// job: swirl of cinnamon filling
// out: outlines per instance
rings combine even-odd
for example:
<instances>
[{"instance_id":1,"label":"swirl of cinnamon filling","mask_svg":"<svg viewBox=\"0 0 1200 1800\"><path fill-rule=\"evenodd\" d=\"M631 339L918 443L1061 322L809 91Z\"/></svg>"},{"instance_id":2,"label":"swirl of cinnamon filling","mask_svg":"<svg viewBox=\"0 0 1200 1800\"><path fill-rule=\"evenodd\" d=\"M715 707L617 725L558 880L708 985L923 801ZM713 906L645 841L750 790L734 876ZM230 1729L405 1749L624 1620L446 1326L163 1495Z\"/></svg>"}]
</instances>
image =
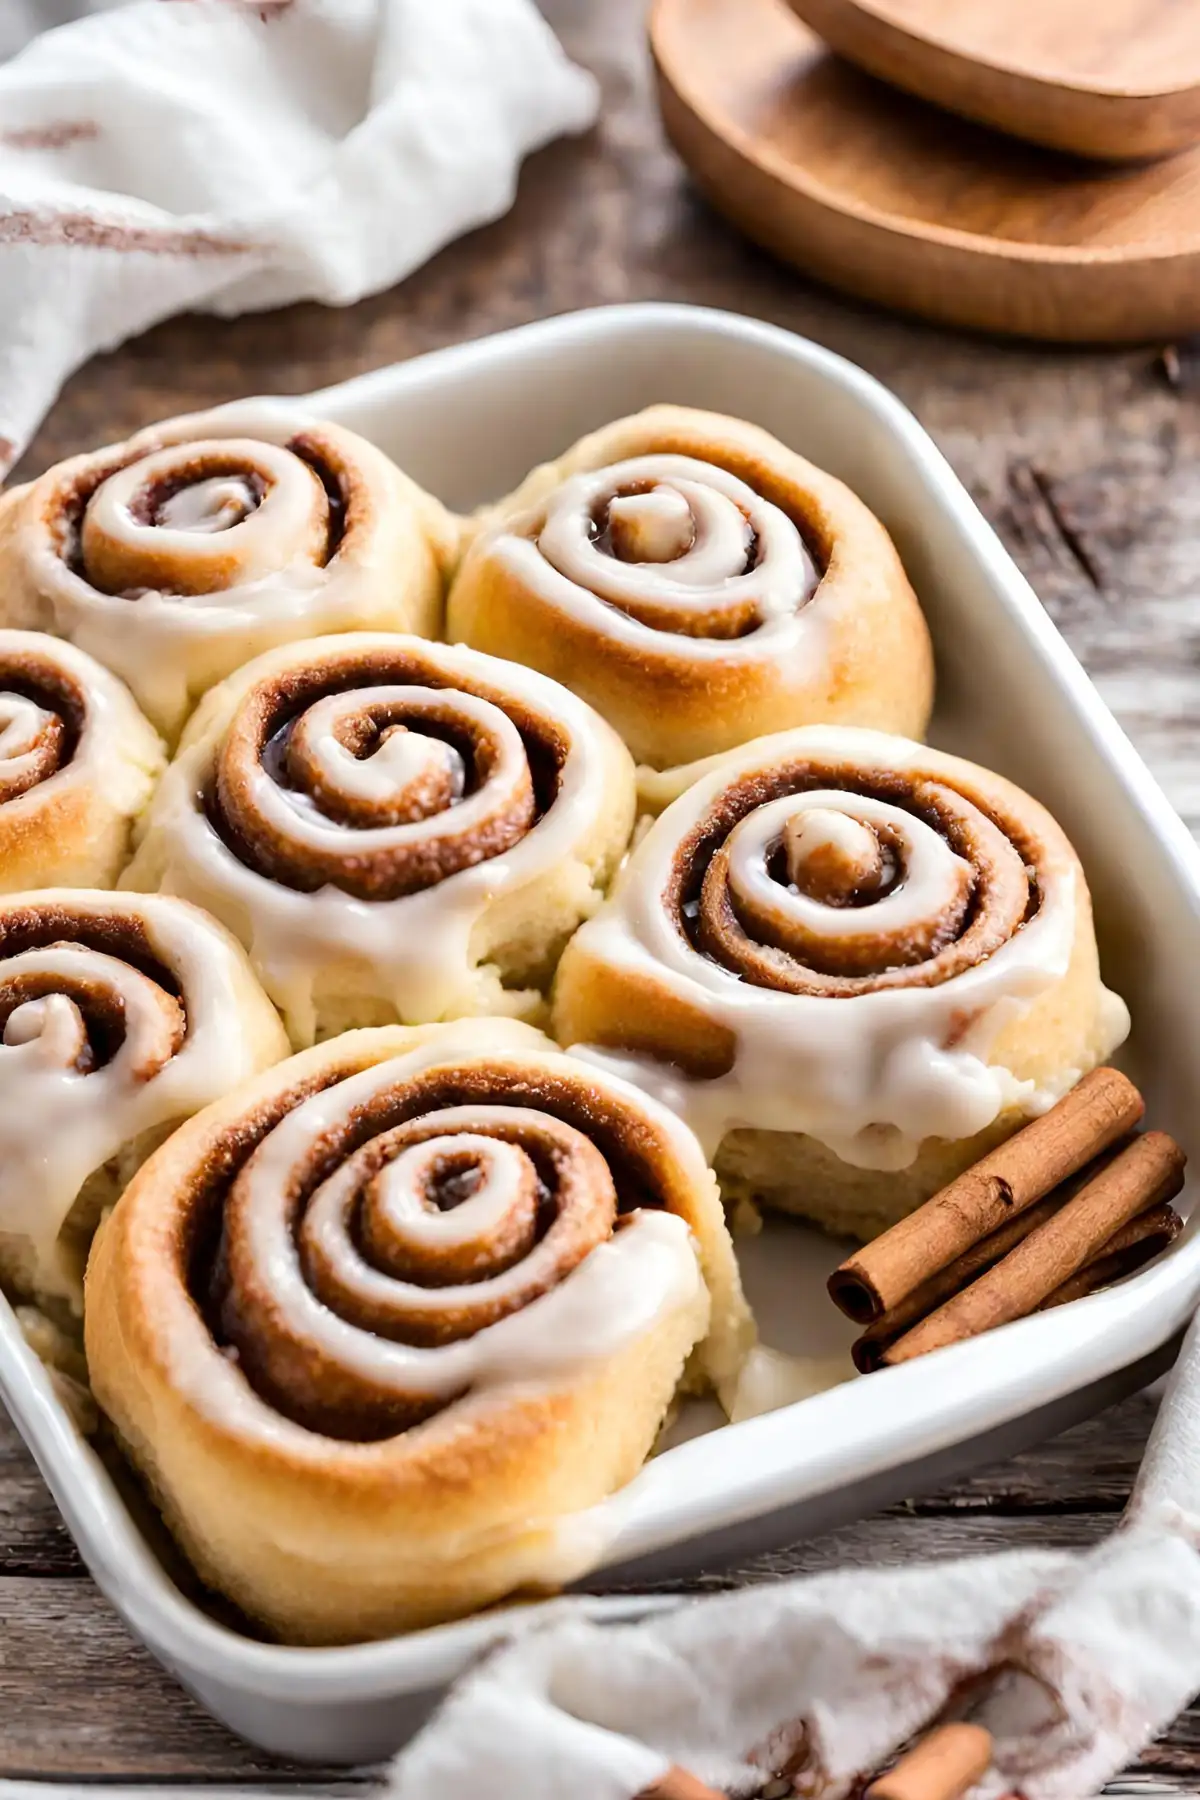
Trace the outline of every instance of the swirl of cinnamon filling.
<instances>
[{"instance_id":1,"label":"swirl of cinnamon filling","mask_svg":"<svg viewBox=\"0 0 1200 1800\"><path fill-rule=\"evenodd\" d=\"M114 881L126 857L132 823L148 801L163 762L162 745L122 684L84 653L41 633L0 630L0 893L63 883L103 886Z\"/></svg>"},{"instance_id":2,"label":"swirl of cinnamon filling","mask_svg":"<svg viewBox=\"0 0 1200 1800\"><path fill-rule=\"evenodd\" d=\"M536 538L537 550L560 575L650 629L699 639L741 638L774 617L791 615L811 599L818 581L816 565L793 517L735 475L694 457L660 454L633 458L589 474L575 475L551 496Z\"/></svg>"},{"instance_id":3,"label":"swirl of cinnamon filling","mask_svg":"<svg viewBox=\"0 0 1200 1800\"><path fill-rule=\"evenodd\" d=\"M861 721L916 733L924 729L931 695L931 668L925 623L883 527L849 490L767 433L735 419L663 405L605 427L576 444L556 463L534 471L514 494L482 516L448 596L448 636L543 670L577 690L616 726L639 760L659 768L723 750L767 731L818 720Z\"/></svg>"},{"instance_id":4,"label":"swirl of cinnamon filling","mask_svg":"<svg viewBox=\"0 0 1200 1800\"><path fill-rule=\"evenodd\" d=\"M339 427L312 421L284 403L243 403L153 426L125 443L66 461L11 497L6 545L0 555L9 590L5 610L14 623L44 625L88 650L125 679L155 724L174 736L195 698L240 663L272 645L321 632L378 624L434 631L440 608L440 560L447 552L450 528L437 508L370 445Z\"/></svg>"},{"instance_id":5,"label":"swirl of cinnamon filling","mask_svg":"<svg viewBox=\"0 0 1200 1800\"><path fill-rule=\"evenodd\" d=\"M433 1412L484 1373L479 1336L518 1316L569 1279L593 1250L613 1237L619 1201L610 1163L580 1127L584 1118L620 1161L627 1201L639 1189L615 1120L600 1107L582 1116L568 1083L495 1065L396 1083L387 1068L338 1094L336 1127L328 1103L277 1127L275 1137L246 1165L228 1191L217 1289L220 1332L236 1349L246 1379L280 1411L310 1429L359 1440L393 1434ZM287 1180L278 1178L286 1154Z\"/></svg>"},{"instance_id":6,"label":"swirl of cinnamon filling","mask_svg":"<svg viewBox=\"0 0 1200 1800\"><path fill-rule=\"evenodd\" d=\"M264 1104L249 1095L191 1134L204 1151L181 1185L173 1162L162 1165L172 1208L187 1218L184 1260L158 1277L185 1283L218 1347L232 1353L240 1377L271 1410L311 1431L360 1443L401 1432L475 1388L546 1376L594 1358L646 1325L667 1293L639 1293L639 1262L646 1257L651 1286L692 1286L695 1236L723 1304L721 1357L744 1332L741 1305L710 1178L688 1132L652 1101L555 1051L539 1033L510 1021L473 1021L471 1025L355 1032L283 1064L260 1083ZM670 1247L663 1261L625 1241L633 1227ZM134 1195L125 1211L149 1219L147 1199ZM163 1192L153 1164L141 1185Z\"/></svg>"},{"instance_id":7,"label":"swirl of cinnamon filling","mask_svg":"<svg viewBox=\"0 0 1200 1800\"><path fill-rule=\"evenodd\" d=\"M1043 808L1003 779L947 755L877 733L813 728L761 740L703 769L673 771L648 783L667 808L632 854L608 905L580 930L560 969L555 1027L565 1042L588 1042L649 1055L700 1077L681 1101L711 1153L731 1126L806 1133L862 1166L904 1167L924 1138L964 1139L987 1126L1004 1106L1039 1105L1114 1047L1128 1026L1124 1007L1100 986L1086 885L1071 845Z\"/></svg>"},{"instance_id":8,"label":"swirl of cinnamon filling","mask_svg":"<svg viewBox=\"0 0 1200 1800\"><path fill-rule=\"evenodd\" d=\"M467 651L394 636L354 634L305 644L259 660L210 698L160 788L130 883L182 892L217 913L244 940L299 1039L312 1041L331 1002L382 997L395 1015L416 1023L458 1011L511 1009L523 1003L474 971L494 953L507 988L531 980L528 1011L562 941L588 911L628 838L634 805L632 765L612 733L586 706L545 679Z\"/></svg>"},{"instance_id":9,"label":"swirl of cinnamon filling","mask_svg":"<svg viewBox=\"0 0 1200 1800\"><path fill-rule=\"evenodd\" d=\"M30 693L11 686L0 690L0 804L18 797L60 770L71 754L68 737L70 714L79 710L81 699L78 693L69 691L61 698L65 711L44 705ZM5 670L0 677L13 682L14 677ZM45 682L39 684L43 695L49 699Z\"/></svg>"},{"instance_id":10,"label":"swirl of cinnamon filling","mask_svg":"<svg viewBox=\"0 0 1200 1800\"><path fill-rule=\"evenodd\" d=\"M23 1289L78 1300L86 1236L99 1211L162 1131L283 1053L280 1024L257 986L238 946L215 924L182 901L65 889L14 896L0 904L0 1268ZM66 1236L63 1229L81 1198L85 1205Z\"/></svg>"},{"instance_id":11,"label":"swirl of cinnamon filling","mask_svg":"<svg viewBox=\"0 0 1200 1800\"><path fill-rule=\"evenodd\" d=\"M703 1338L700 1373L724 1380L740 1365L750 1330L715 1183L686 1126L628 1084L585 1067L512 1020L351 1032L292 1058L182 1128L130 1185L100 1235L89 1271L88 1352L94 1387L210 1580L285 1635L329 1640L459 1611L554 1568L554 1523L599 1499L634 1472L649 1450L690 1351Z\"/></svg>"},{"instance_id":12,"label":"swirl of cinnamon filling","mask_svg":"<svg viewBox=\"0 0 1200 1800\"><path fill-rule=\"evenodd\" d=\"M823 777L820 769L781 771L778 780L796 786L744 813L715 847L705 842L706 868L696 860L680 864L680 923L706 955L748 982L797 994L851 996L887 988L936 985L962 974L1007 942L1039 904L1021 848L971 800L935 780L915 780L901 801L862 791L856 772L828 770L834 780L854 779L856 788L801 786ZM738 812L747 799L745 792L725 798Z\"/></svg>"},{"instance_id":13,"label":"swirl of cinnamon filling","mask_svg":"<svg viewBox=\"0 0 1200 1800\"><path fill-rule=\"evenodd\" d=\"M330 883L362 899L392 900L431 886L510 849L523 838L553 798L568 746L549 720L505 713L493 700L452 688L427 688L419 656L407 671L400 657L396 672L416 674L417 680L386 680L387 666L365 664L351 652L337 673L355 685L348 691L322 695L331 667L319 664L312 673L313 704L296 691L294 672L258 683L235 714L218 755L211 815L257 870L288 887L311 891ZM544 777L541 805L534 789L533 767Z\"/></svg>"}]
</instances>

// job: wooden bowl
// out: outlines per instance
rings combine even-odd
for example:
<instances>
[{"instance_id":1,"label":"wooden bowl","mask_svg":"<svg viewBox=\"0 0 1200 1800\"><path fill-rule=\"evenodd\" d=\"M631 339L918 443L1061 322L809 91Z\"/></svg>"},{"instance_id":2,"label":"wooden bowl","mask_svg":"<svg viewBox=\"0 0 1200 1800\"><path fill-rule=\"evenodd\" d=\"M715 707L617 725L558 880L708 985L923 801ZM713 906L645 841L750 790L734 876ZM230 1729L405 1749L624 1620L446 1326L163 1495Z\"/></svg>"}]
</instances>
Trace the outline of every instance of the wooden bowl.
<instances>
[{"instance_id":1,"label":"wooden bowl","mask_svg":"<svg viewBox=\"0 0 1200 1800\"><path fill-rule=\"evenodd\" d=\"M752 238L814 276L859 295L951 325L1059 341L1139 341L1168 339L1200 328L1200 149L1157 163L1115 168L1020 144L893 90L833 56L780 0L655 0L649 25L661 107L668 135L709 199Z\"/></svg>"},{"instance_id":2,"label":"wooden bowl","mask_svg":"<svg viewBox=\"0 0 1200 1800\"><path fill-rule=\"evenodd\" d=\"M930 101L1033 142L1101 159L1141 159L1170 154L1200 140L1200 7L1195 0L1164 6L1163 0L790 0L793 10L834 50L874 75Z\"/></svg>"}]
</instances>

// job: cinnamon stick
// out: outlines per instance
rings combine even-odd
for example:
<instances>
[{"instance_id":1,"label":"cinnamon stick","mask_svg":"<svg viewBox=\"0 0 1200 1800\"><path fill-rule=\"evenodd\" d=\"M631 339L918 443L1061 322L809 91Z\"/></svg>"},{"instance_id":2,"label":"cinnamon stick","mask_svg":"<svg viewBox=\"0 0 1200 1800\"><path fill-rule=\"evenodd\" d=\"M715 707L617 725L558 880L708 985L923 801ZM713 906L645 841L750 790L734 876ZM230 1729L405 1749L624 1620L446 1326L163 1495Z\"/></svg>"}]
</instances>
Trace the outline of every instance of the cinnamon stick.
<instances>
[{"instance_id":1,"label":"cinnamon stick","mask_svg":"<svg viewBox=\"0 0 1200 1800\"><path fill-rule=\"evenodd\" d=\"M849 1258L830 1276L829 1293L841 1310L856 1323L869 1325L1010 1218L1026 1210L1134 1128L1145 1110L1142 1098L1131 1082L1114 1068L1102 1068L1093 1071L1055 1106L957 1178L916 1211Z\"/></svg>"},{"instance_id":2,"label":"cinnamon stick","mask_svg":"<svg viewBox=\"0 0 1200 1800\"><path fill-rule=\"evenodd\" d=\"M1079 1176L991 1234L870 1326L852 1346L851 1356L860 1373L871 1373L884 1365L885 1352L904 1333L987 1271L1062 1207L1085 1182ZM1153 1205L1114 1235L1086 1265L1039 1305L1041 1311L1091 1293L1131 1273L1166 1249L1182 1228L1182 1220L1168 1203ZM1093 1164L1085 1176L1089 1181L1100 1170Z\"/></svg>"},{"instance_id":3,"label":"cinnamon stick","mask_svg":"<svg viewBox=\"0 0 1200 1800\"><path fill-rule=\"evenodd\" d=\"M945 1724L934 1729L866 1790L865 1800L958 1800L987 1773L992 1761L993 1739L984 1727L966 1722Z\"/></svg>"},{"instance_id":4,"label":"cinnamon stick","mask_svg":"<svg viewBox=\"0 0 1200 1800\"><path fill-rule=\"evenodd\" d=\"M934 1274L891 1309L880 1315L852 1346L852 1357L859 1372L866 1373L882 1366L883 1351L900 1336L987 1271L1066 1202L1067 1194L1057 1191L1006 1222L943 1269Z\"/></svg>"},{"instance_id":5,"label":"cinnamon stick","mask_svg":"<svg viewBox=\"0 0 1200 1800\"><path fill-rule=\"evenodd\" d=\"M1054 1291L1041 1305L1039 1310L1048 1310L1086 1296L1132 1273L1157 1256L1171 1244L1183 1228L1183 1220L1170 1204L1160 1204L1150 1208L1115 1235L1096 1257Z\"/></svg>"},{"instance_id":6,"label":"cinnamon stick","mask_svg":"<svg viewBox=\"0 0 1200 1800\"><path fill-rule=\"evenodd\" d=\"M1102 1250L1125 1225L1152 1206L1171 1200L1183 1186L1184 1153L1166 1133L1154 1130L1138 1138L1110 1162L1065 1205L992 1268L890 1346L882 1358L888 1367L972 1337L1033 1312Z\"/></svg>"}]
</instances>

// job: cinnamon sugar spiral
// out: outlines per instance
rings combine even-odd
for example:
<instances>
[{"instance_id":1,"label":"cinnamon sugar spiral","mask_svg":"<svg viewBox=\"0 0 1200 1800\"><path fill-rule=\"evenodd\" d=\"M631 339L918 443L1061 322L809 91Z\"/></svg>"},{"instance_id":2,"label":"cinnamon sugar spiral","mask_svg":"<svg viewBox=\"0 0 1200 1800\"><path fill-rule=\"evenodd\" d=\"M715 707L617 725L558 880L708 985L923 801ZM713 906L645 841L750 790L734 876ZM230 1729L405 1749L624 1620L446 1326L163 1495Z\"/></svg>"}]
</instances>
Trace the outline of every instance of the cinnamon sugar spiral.
<instances>
[{"instance_id":1,"label":"cinnamon sugar spiral","mask_svg":"<svg viewBox=\"0 0 1200 1800\"><path fill-rule=\"evenodd\" d=\"M883 528L849 490L766 433L739 420L664 405L602 428L529 477L510 499L484 514L450 591L448 635L541 669L575 688L614 724L639 760L657 767L722 750L770 729L833 718L919 733L928 713L932 681L927 634L914 598Z\"/></svg>"},{"instance_id":2,"label":"cinnamon sugar spiral","mask_svg":"<svg viewBox=\"0 0 1200 1800\"><path fill-rule=\"evenodd\" d=\"M565 579L652 630L705 639L740 639L775 618L797 612L811 600L819 579L816 565L795 516L743 480L715 464L685 455L649 454L572 477L551 495L534 541L542 558Z\"/></svg>"},{"instance_id":3,"label":"cinnamon sugar spiral","mask_svg":"<svg viewBox=\"0 0 1200 1800\"><path fill-rule=\"evenodd\" d=\"M515 1021L475 1020L465 1024L352 1032L296 1056L182 1128L142 1170L101 1232L89 1271L88 1356L96 1393L144 1469L204 1576L286 1637L309 1641L368 1635L464 1610L531 1580L562 1579L568 1547L557 1544L557 1524L629 1478L648 1451L690 1349L709 1331L700 1369L719 1380L738 1368L750 1333L714 1180L685 1126L630 1085L585 1067Z\"/></svg>"},{"instance_id":4,"label":"cinnamon sugar spiral","mask_svg":"<svg viewBox=\"0 0 1200 1800\"><path fill-rule=\"evenodd\" d=\"M634 803L632 764L612 733L586 706L545 679L465 650L380 634L350 634L290 648L255 662L209 697L162 784L129 882L182 892L221 916L246 944L300 1042L339 1026L395 1017L416 1023L458 1012L534 1009L558 947L588 910L628 839ZM476 972L494 956L499 975Z\"/></svg>"},{"instance_id":5,"label":"cinnamon sugar spiral","mask_svg":"<svg viewBox=\"0 0 1200 1800\"><path fill-rule=\"evenodd\" d=\"M68 756L68 722L62 711L44 705L32 694L10 687L0 690L0 804L15 799L59 771ZM78 705L78 695L68 692L63 703L72 712Z\"/></svg>"},{"instance_id":6,"label":"cinnamon sugar spiral","mask_svg":"<svg viewBox=\"0 0 1200 1800\"><path fill-rule=\"evenodd\" d=\"M14 896L0 904L0 1267L27 1290L77 1299L87 1229L154 1136L283 1052L281 1029L237 946L211 921L181 901L62 889ZM89 1201L71 1242L63 1240L63 1228L82 1195Z\"/></svg>"},{"instance_id":7,"label":"cinnamon sugar spiral","mask_svg":"<svg viewBox=\"0 0 1200 1800\"><path fill-rule=\"evenodd\" d=\"M114 881L127 856L132 823L146 805L163 762L162 745L122 684L83 652L40 633L0 630L0 893L41 885L107 885Z\"/></svg>"},{"instance_id":8,"label":"cinnamon sugar spiral","mask_svg":"<svg viewBox=\"0 0 1200 1800\"><path fill-rule=\"evenodd\" d=\"M156 725L174 737L195 698L236 666L270 646L319 632L378 624L434 631L440 613L440 562L450 551L448 519L373 447L343 429L313 421L283 403L243 403L153 426L125 443L66 461L9 498L0 528L0 564L6 585L5 613L15 623L44 625L88 650L124 678Z\"/></svg>"},{"instance_id":9,"label":"cinnamon sugar spiral","mask_svg":"<svg viewBox=\"0 0 1200 1800\"><path fill-rule=\"evenodd\" d=\"M748 983L796 994L835 997L950 982L1000 949L1038 909L1037 852L1019 819L994 820L974 798L921 775L904 784L885 777L873 792L871 772L814 759L732 785L679 858L676 880L679 929L708 957Z\"/></svg>"},{"instance_id":10,"label":"cinnamon sugar spiral","mask_svg":"<svg viewBox=\"0 0 1200 1800\"><path fill-rule=\"evenodd\" d=\"M520 842L555 798L570 744L553 720L524 709L514 697L507 712L492 698L442 686L439 656L417 647L378 646L364 655L353 644L308 655L302 677L294 661L274 679L265 674L249 691L227 729L216 760L209 814L222 834L264 877L305 892L332 884L360 899L396 900L507 852Z\"/></svg>"},{"instance_id":11,"label":"cinnamon sugar spiral","mask_svg":"<svg viewBox=\"0 0 1200 1800\"><path fill-rule=\"evenodd\" d=\"M1071 846L1043 808L1008 782L958 759L879 733L813 728L761 740L708 765L651 779L647 787L665 810L630 858L607 908L582 928L563 961L557 991L556 1029L565 1042L588 1041L679 1065L697 1079L680 1099L712 1154L729 1128L806 1134L860 1167L907 1167L925 1139L963 1140L988 1127L1003 1109L1037 1108L1113 1048L1128 1025L1124 1007L1100 986L1086 884Z\"/></svg>"},{"instance_id":12,"label":"cinnamon sugar spiral","mask_svg":"<svg viewBox=\"0 0 1200 1800\"><path fill-rule=\"evenodd\" d=\"M223 1204L221 1244L207 1299L218 1337L236 1350L239 1368L255 1390L285 1417L328 1436L361 1441L399 1433L523 1356L550 1366L571 1354L553 1338L567 1316L556 1302L543 1325L514 1323L573 1278L593 1251L612 1240L620 1209L659 1205L672 1188L652 1136L642 1139L606 1088L564 1062L472 1056L469 1034L451 1041L460 1062L424 1069L420 1053L342 1081L280 1122L234 1178ZM576 1328L584 1330L584 1289Z\"/></svg>"}]
</instances>

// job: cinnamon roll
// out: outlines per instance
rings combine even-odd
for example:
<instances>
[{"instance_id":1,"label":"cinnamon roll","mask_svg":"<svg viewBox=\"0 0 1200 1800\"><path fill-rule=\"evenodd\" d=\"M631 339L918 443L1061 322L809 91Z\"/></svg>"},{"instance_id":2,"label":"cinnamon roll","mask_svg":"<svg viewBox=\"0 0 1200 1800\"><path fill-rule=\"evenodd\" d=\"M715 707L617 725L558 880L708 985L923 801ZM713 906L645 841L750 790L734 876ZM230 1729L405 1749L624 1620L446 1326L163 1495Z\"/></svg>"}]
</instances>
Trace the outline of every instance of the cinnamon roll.
<instances>
[{"instance_id":1,"label":"cinnamon roll","mask_svg":"<svg viewBox=\"0 0 1200 1800\"><path fill-rule=\"evenodd\" d=\"M184 1125L143 1168L98 1234L87 1274L86 1343L94 1391L200 1575L281 1639L312 1644L372 1637L460 1614L521 1589L546 1588L580 1573L601 1547L572 1518L631 1477L647 1455L689 1359L697 1382L731 1380L752 1336L714 1181L692 1136L667 1110L619 1079L588 1069L515 1020L354 1032L297 1055Z\"/></svg>"},{"instance_id":2,"label":"cinnamon roll","mask_svg":"<svg viewBox=\"0 0 1200 1800\"><path fill-rule=\"evenodd\" d=\"M540 669L579 692L615 726L640 762L660 768L728 749L765 732L827 720L922 735L932 700L932 666L928 629L884 526L850 490L764 432L738 420L672 406L657 406L586 436L557 462L535 470L510 498L485 515L450 588L447 636Z\"/></svg>"},{"instance_id":3,"label":"cinnamon roll","mask_svg":"<svg viewBox=\"0 0 1200 1800\"><path fill-rule=\"evenodd\" d=\"M310 419L287 402L242 402L152 426L123 443L74 457L0 499L0 622L48 629L82 647L124 679L153 723L173 740L198 696L248 659L276 645L326 632L377 626L436 634L442 609L442 564L450 559L454 536L448 516L374 447L346 429Z\"/></svg>"},{"instance_id":4,"label":"cinnamon roll","mask_svg":"<svg viewBox=\"0 0 1200 1800\"><path fill-rule=\"evenodd\" d=\"M0 900L0 1278L16 1294L79 1308L88 1238L103 1207L112 1203L141 1161L177 1123L287 1053L280 1021L263 994L239 945L216 923L182 900L56 888Z\"/></svg>"},{"instance_id":5,"label":"cinnamon roll","mask_svg":"<svg viewBox=\"0 0 1200 1800\"><path fill-rule=\"evenodd\" d=\"M40 886L112 886L127 858L132 824L149 800L164 761L162 744L122 683L85 653L40 633L0 629L0 894Z\"/></svg>"},{"instance_id":6,"label":"cinnamon roll","mask_svg":"<svg viewBox=\"0 0 1200 1800\"><path fill-rule=\"evenodd\" d=\"M870 731L814 727L767 738L721 758L651 779L648 798L666 806L630 858L608 903L579 933L561 961L554 1023L562 1043L592 1046L668 1094L697 1130L728 1195L762 1200L863 1238L894 1222L1109 1055L1129 1028L1126 1008L1101 984L1087 883L1071 843L1041 805L1000 777L949 755Z\"/></svg>"},{"instance_id":7,"label":"cinnamon roll","mask_svg":"<svg viewBox=\"0 0 1200 1800\"><path fill-rule=\"evenodd\" d=\"M349 634L284 648L254 662L207 696L161 783L125 884L185 894L220 917L245 945L298 1046L348 1027L394 1022L419 1023L474 1013L540 1014L555 961L571 931L592 911L628 840L635 809L634 766L614 732L584 703L543 676L470 651L388 634Z\"/></svg>"}]
</instances>

